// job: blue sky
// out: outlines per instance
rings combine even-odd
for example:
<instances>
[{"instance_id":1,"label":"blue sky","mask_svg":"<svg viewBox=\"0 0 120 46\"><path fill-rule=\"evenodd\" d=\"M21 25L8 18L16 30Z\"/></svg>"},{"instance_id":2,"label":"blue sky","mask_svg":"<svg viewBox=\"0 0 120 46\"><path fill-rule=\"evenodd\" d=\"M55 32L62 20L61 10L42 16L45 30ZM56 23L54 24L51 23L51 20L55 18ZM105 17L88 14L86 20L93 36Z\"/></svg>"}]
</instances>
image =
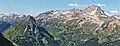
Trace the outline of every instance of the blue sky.
<instances>
[{"instance_id":1,"label":"blue sky","mask_svg":"<svg viewBox=\"0 0 120 46\"><path fill-rule=\"evenodd\" d=\"M29 14L35 15L40 12L46 11L54 9L66 9L79 6L81 8L85 8L89 5L91 4L95 4L100 6L106 11L111 11L115 12L120 11L120 0L0 0L0 13L17 13L24 14L31 13Z\"/></svg>"}]
</instances>

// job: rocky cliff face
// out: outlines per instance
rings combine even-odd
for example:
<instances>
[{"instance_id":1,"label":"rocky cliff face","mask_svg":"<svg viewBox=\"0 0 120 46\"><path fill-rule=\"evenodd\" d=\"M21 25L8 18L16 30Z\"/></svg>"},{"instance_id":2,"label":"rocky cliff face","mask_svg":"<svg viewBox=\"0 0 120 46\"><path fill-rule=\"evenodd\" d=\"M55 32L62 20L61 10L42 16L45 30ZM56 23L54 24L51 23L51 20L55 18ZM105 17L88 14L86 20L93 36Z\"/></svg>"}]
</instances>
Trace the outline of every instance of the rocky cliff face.
<instances>
[{"instance_id":1,"label":"rocky cliff face","mask_svg":"<svg viewBox=\"0 0 120 46\"><path fill-rule=\"evenodd\" d=\"M23 36L25 39L23 39L23 40L28 40L26 42L28 42L28 44L25 44L24 42L19 43L21 44L21 46L26 46L26 45L34 46L35 45L35 41L36 41L36 44L37 46L45 46L42 39L41 39L46 38L46 39L50 39L51 40L51 39L54 39L54 37L50 34L44 28L38 25L36 22L36 20L32 16L28 16L28 23L26 28L24 32L24 36ZM20 40L22 40L21 38ZM29 43L29 42L31 42ZM22 38L22 37L21 37ZM32 45L31 45L32 44Z\"/></svg>"}]
</instances>

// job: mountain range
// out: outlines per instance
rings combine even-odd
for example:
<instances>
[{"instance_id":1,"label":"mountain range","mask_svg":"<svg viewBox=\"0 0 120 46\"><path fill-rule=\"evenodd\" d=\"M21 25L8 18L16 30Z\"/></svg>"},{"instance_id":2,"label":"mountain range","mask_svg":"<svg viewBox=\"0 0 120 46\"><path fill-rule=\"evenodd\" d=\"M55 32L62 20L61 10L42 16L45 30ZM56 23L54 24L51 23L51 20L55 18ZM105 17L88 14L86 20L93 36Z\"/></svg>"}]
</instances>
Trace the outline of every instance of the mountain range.
<instances>
[{"instance_id":1,"label":"mountain range","mask_svg":"<svg viewBox=\"0 0 120 46\"><path fill-rule=\"evenodd\" d=\"M9 26L7 26L4 31L5 32L2 32L5 37L11 41L15 43L17 44L15 45L24 46L28 45L31 46L120 46L119 44L120 36L120 19L119 15L112 14L108 13L103 10L98 6L94 5L90 5L85 9L84 10L73 8L74 9L62 10L54 10L48 11L41 13L38 15L34 17L33 17L29 15L19 15L15 14L7 15L1 14L0 17L0 21L5 22L9 24L11 25ZM0 29L2 29L1 26Z\"/></svg>"}]
</instances>

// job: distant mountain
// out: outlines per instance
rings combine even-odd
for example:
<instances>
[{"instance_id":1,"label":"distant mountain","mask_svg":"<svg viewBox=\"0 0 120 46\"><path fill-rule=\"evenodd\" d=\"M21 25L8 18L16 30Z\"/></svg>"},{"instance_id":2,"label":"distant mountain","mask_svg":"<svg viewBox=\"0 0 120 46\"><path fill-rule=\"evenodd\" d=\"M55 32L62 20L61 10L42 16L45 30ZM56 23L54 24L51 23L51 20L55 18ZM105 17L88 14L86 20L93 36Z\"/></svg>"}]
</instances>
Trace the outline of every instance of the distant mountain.
<instances>
[{"instance_id":1,"label":"distant mountain","mask_svg":"<svg viewBox=\"0 0 120 46\"><path fill-rule=\"evenodd\" d=\"M18 20L22 20L26 19L26 15L22 15L14 14L4 15L6 14L0 14L0 21L7 22L11 24L13 24Z\"/></svg>"}]
</instances>

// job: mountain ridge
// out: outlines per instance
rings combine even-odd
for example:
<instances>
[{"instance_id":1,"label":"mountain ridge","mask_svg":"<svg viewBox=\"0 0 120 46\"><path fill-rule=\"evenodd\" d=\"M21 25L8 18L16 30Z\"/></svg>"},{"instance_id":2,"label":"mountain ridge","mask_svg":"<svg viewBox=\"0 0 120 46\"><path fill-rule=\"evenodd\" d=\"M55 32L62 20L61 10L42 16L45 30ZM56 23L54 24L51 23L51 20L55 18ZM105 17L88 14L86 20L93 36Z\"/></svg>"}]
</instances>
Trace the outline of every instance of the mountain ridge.
<instances>
[{"instance_id":1,"label":"mountain ridge","mask_svg":"<svg viewBox=\"0 0 120 46\"><path fill-rule=\"evenodd\" d=\"M28 44L32 46L36 45L40 46L39 45L47 46L45 45L51 44L55 46L57 46L53 44L56 43L57 43L58 46L89 46L90 44L94 44L94 46L99 46L110 45L112 44L120 46L118 44L114 44L116 43L119 42L120 38L119 32L120 30L120 19L119 19L120 17L112 15L113 16L111 16L105 12L99 7L95 5L91 5L90 7L89 5L86 9L82 10L78 9L73 8L75 9L61 10L54 10L48 11L41 13L37 16L35 17L31 17L33 16L28 15L24 17L21 17L17 16L17 18L21 18L14 21L17 21L14 26L11 27L7 29L8 30L2 33L6 36L6 37L10 39L14 42L19 44L20 45L26 45ZM40 38L39 40L36 40L36 36ZM24 42L17 42L19 41L23 40L22 41ZM35 40L34 42L30 42L33 40ZM32 40L28 40L30 39L32 38ZM33 37L28 37L31 36ZM22 40L17 40L20 39ZM45 33L46 32L48 33ZM30 35L31 34L33 35ZM15 38L16 37L18 38ZM21 39L22 38L24 39ZM42 39L44 40L41 40ZM117 42L116 41L117 39ZM35 42L36 41L38 42Z\"/></svg>"},{"instance_id":2,"label":"mountain ridge","mask_svg":"<svg viewBox=\"0 0 120 46\"><path fill-rule=\"evenodd\" d=\"M57 12L58 14L54 14L55 13L51 14L51 12L50 12L50 15L47 13L46 14L48 14L47 16L46 15L43 15L43 17L40 17L40 18L46 19L46 21L50 19L58 19L58 20L61 20L62 19L62 21L65 21L63 23L67 23L68 21L76 20L77 19L77 21L75 23L74 22L71 22L71 24L70 25L77 23L82 24L86 22L96 23L96 24L99 24L99 27L97 28L96 30L98 30L98 28L101 28L101 26L103 26L104 23L107 23L108 25L111 25L109 23L112 23L114 21L115 23L116 19L119 20L119 19L115 18L115 16L110 16L105 14L104 12L99 6L96 6L96 5L91 5L91 6L88 6L88 8L85 9L86 9L81 11L81 10L75 10L75 9L72 9L72 10L67 10L67 11L64 11L59 13L59 12ZM82 14L76 13L75 11L82 12ZM36 18L39 19L38 16ZM80 23L80 21L84 21ZM119 23L116 24L119 25ZM74 16L76 16L75 18ZM118 20L117 22L119 22ZM54 15L56 15L54 16ZM63 15L61 16L61 15ZM52 11L53 12L53 11ZM45 13L44 13L45 14ZM53 16L52 16L53 15ZM119 17L118 17L119 18Z\"/></svg>"}]
</instances>

